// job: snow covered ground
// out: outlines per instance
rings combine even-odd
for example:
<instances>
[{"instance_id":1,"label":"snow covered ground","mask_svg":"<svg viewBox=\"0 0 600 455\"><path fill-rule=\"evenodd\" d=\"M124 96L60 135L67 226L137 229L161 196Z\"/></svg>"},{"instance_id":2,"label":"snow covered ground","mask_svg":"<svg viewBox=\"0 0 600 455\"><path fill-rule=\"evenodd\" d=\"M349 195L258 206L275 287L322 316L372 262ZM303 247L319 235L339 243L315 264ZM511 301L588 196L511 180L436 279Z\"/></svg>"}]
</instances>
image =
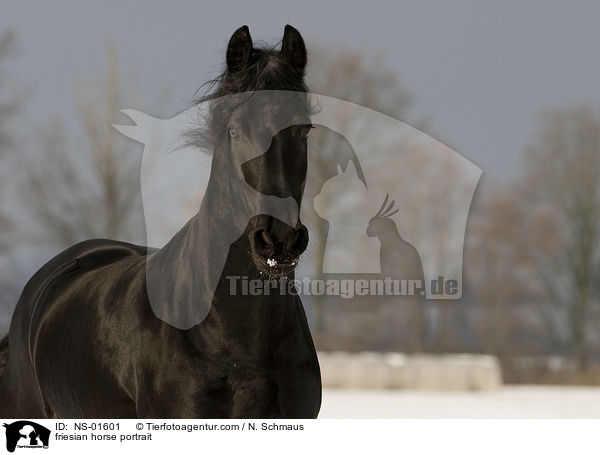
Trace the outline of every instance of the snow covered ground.
<instances>
[{"instance_id":1,"label":"snow covered ground","mask_svg":"<svg viewBox=\"0 0 600 455\"><path fill-rule=\"evenodd\" d=\"M324 388L320 418L600 418L600 387L528 386L504 386L495 391L428 391Z\"/></svg>"}]
</instances>

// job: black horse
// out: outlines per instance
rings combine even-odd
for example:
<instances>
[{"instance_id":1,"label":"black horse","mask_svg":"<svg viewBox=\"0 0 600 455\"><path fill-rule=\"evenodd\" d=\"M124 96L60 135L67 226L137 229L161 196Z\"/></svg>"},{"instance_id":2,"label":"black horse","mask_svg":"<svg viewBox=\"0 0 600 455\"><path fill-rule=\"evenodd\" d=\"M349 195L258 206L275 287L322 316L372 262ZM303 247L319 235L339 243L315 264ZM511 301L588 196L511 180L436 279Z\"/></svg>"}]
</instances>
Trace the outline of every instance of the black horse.
<instances>
[{"instance_id":1,"label":"black horse","mask_svg":"<svg viewBox=\"0 0 600 455\"><path fill-rule=\"evenodd\" d=\"M248 190L243 201L236 200L236 172L231 165L242 144L247 148L257 144L254 134L239 123L240 104L220 102L226 96L265 90L288 91L305 95L304 73L307 57L303 39L297 30L287 25L280 50L254 47L247 26L239 28L229 40L225 68L212 95L208 135L215 145L210 179L200 211L160 250L104 239L84 241L66 250L44 265L27 283L13 315L9 334L0 341L0 417L123 418L141 417L220 418L315 418L321 403L321 378L316 354L300 298L288 293L272 292L268 295L242 295L231 291L228 276L241 276L263 280L275 277L291 280L298 258L307 246L308 234L298 216L307 170L307 138L311 120L291 122L287 128L272 131L264 151L242 165L243 178L256 194L291 200L297 205L293 225L263 212L245 221L243 233L226 250L226 261L202 323L183 329L166 322L154 308L149 295L155 293L173 311L193 309L208 273L202 269L210 247L224 227L239 221L237 208L254 204ZM274 116L280 116L281 105L261 110L263 127L271 124Z\"/></svg>"}]
</instances>

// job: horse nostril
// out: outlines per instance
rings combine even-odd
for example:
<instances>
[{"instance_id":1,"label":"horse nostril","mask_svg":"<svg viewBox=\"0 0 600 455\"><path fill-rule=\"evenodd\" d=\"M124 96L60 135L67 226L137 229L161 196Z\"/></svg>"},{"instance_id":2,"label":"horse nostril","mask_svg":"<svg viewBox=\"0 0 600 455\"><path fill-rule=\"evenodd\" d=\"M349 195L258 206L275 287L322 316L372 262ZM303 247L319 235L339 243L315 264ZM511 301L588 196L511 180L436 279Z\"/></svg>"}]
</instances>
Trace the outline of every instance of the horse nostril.
<instances>
[{"instance_id":1,"label":"horse nostril","mask_svg":"<svg viewBox=\"0 0 600 455\"><path fill-rule=\"evenodd\" d=\"M277 226L268 230L264 229L257 229L250 234L250 241L254 253L265 258L273 258L283 260L293 259L304 252L308 243L308 231L305 226L300 224L296 229L286 226Z\"/></svg>"},{"instance_id":2,"label":"horse nostril","mask_svg":"<svg viewBox=\"0 0 600 455\"><path fill-rule=\"evenodd\" d=\"M252 240L253 238L254 249L256 253L262 256L268 257L273 254L274 248L274 242L269 232L262 230L256 230L253 235Z\"/></svg>"},{"instance_id":3,"label":"horse nostril","mask_svg":"<svg viewBox=\"0 0 600 455\"><path fill-rule=\"evenodd\" d=\"M266 245L273 245L273 240L271 236L267 231L261 230L259 234L262 242Z\"/></svg>"},{"instance_id":4,"label":"horse nostril","mask_svg":"<svg viewBox=\"0 0 600 455\"><path fill-rule=\"evenodd\" d=\"M298 255L304 252L308 244L308 232L305 226L301 225L300 227L296 229L295 236L294 248L298 251Z\"/></svg>"}]
</instances>

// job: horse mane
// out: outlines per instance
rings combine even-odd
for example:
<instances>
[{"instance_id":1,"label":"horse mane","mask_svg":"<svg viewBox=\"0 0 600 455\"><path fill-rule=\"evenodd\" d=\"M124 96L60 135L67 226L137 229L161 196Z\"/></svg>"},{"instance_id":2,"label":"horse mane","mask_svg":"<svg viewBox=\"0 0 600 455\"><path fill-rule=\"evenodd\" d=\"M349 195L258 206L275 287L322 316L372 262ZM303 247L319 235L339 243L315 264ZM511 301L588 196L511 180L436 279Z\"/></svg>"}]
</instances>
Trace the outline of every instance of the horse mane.
<instances>
[{"instance_id":1,"label":"horse mane","mask_svg":"<svg viewBox=\"0 0 600 455\"><path fill-rule=\"evenodd\" d=\"M240 96L234 103L229 96L224 102L222 98L230 95L265 90L276 90L302 92L310 92L304 81L304 74L297 71L288 64L285 60L280 58L279 42L273 45L262 43L258 46L253 46L250 60L244 68L235 72L231 72L225 63L219 76L202 84L196 93L203 89L203 94L195 100L194 105L210 102L210 107L204 119L203 126L189 133L190 143L208 151L214 149L217 140L226 128L227 121L236 107L246 101L248 97Z\"/></svg>"}]
</instances>

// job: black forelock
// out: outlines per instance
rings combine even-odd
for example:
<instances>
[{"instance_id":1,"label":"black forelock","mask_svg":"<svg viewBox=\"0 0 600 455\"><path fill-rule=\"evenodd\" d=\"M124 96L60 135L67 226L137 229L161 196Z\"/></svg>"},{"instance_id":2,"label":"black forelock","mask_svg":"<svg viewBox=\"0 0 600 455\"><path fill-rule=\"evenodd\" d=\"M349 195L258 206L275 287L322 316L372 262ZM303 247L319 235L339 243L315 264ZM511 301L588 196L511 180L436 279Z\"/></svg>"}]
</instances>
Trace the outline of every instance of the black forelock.
<instances>
[{"instance_id":1,"label":"black forelock","mask_svg":"<svg viewBox=\"0 0 600 455\"><path fill-rule=\"evenodd\" d=\"M303 74L297 72L284 60L279 57L279 51L272 47L264 47L260 48L253 48L250 60L244 69L233 73L226 69L217 80L216 90L213 96L216 97L249 91L270 90L308 91L303 79Z\"/></svg>"},{"instance_id":2,"label":"black forelock","mask_svg":"<svg viewBox=\"0 0 600 455\"><path fill-rule=\"evenodd\" d=\"M196 103L211 102L205 129L193 133L192 142L206 149L210 150L214 147L216 139L222 132L235 106L230 102L219 102L219 98L229 95L253 91L274 90L308 92L308 88L304 81L304 75L295 70L284 60L279 57L280 53L276 46L264 46L254 47L249 61L245 67L239 71L231 72L226 66L219 76L201 86L206 88L205 93L197 99Z\"/></svg>"}]
</instances>

